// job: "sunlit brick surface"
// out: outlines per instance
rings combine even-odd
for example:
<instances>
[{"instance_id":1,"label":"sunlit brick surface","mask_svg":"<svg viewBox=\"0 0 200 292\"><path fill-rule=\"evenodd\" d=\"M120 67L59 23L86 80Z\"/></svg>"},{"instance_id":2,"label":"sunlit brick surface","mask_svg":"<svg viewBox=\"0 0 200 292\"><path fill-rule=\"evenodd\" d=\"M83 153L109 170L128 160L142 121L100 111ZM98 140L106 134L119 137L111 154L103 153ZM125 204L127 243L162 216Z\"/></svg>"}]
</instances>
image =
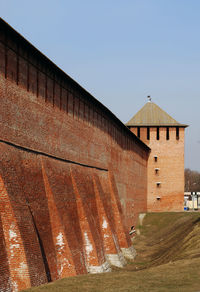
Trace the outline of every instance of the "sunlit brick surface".
<instances>
[{"instance_id":1,"label":"sunlit brick surface","mask_svg":"<svg viewBox=\"0 0 200 292\"><path fill-rule=\"evenodd\" d=\"M123 254L128 254L131 246L128 230L137 221L138 213L147 211L147 162L149 149L133 135L102 105L37 51L10 28L0 21L0 95L1 99L0 116L0 260L0 291L18 291L26 287L35 286L64 277L79 274L110 271L110 263L121 267L125 262Z\"/></svg>"},{"instance_id":2,"label":"sunlit brick surface","mask_svg":"<svg viewBox=\"0 0 200 292\"><path fill-rule=\"evenodd\" d=\"M147 127L140 127L140 136L141 140L145 142L151 149L150 156L148 160L148 184L147 207L148 211L152 212L163 211L183 211L184 193L184 128L182 127L179 128L179 139L176 138L176 127L169 127L169 140L166 139L166 127L159 127L159 140L157 140L156 127L150 127L150 138L151 139L147 140ZM133 133L137 133L136 128L132 127L131 130ZM157 157L157 161L155 161L155 156Z\"/></svg>"}]
</instances>

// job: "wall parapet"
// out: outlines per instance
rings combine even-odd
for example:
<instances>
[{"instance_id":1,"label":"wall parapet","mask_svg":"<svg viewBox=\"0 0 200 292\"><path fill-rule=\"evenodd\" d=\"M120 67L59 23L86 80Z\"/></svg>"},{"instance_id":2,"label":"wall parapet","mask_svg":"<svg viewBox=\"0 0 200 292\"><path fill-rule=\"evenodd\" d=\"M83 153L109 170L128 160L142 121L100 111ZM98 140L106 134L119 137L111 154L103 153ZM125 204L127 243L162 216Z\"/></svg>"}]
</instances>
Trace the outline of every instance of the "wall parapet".
<instances>
[{"instance_id":1,"label":"wall parapet","mask_svg":"<svg viewBox=\"0 0 200 292\"><path fill-rule=\"evenodd\" d=\"M75 119L84 121L88 124L100 128L106 132L119 144L124 148L130 150L137 145L144 148L145 150L149 150L148 146L136 137L113 113L69 76L51 61L4 21L0 18L0 71L6 79L10 80L38 98L40 97L45 102L52 105L52 107L56 107L70 115Z\"/></svg>"}]
</instances>

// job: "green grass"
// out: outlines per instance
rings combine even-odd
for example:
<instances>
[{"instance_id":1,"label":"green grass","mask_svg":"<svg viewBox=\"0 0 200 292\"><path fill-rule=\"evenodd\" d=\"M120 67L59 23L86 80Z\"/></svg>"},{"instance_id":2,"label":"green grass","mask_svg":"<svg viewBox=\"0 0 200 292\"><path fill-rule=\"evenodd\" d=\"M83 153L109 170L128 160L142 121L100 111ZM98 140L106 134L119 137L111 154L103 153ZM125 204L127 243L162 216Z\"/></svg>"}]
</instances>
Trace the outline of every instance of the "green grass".
<instances>
[{"instance_id":1,"label":"green grass","mask_svg":"<svg viewBox=\"0 0 200 292\"><path fill-rule=\"evenodd\" d=\"M134 262L129 262L127 266L122 269L116 269L111 273L79 276L66 278L52 283L35 288L28 289L27 291L43 292L47 291L90 292L98 292L103 291L107 292L134 291L144 291L153 292L172 291L181 292L200 291L200 213L153 213L147 215L143 222L143 226L137 226L141 234L135 237L133 242L138 254Z\"/></svg>"}]
</instances>

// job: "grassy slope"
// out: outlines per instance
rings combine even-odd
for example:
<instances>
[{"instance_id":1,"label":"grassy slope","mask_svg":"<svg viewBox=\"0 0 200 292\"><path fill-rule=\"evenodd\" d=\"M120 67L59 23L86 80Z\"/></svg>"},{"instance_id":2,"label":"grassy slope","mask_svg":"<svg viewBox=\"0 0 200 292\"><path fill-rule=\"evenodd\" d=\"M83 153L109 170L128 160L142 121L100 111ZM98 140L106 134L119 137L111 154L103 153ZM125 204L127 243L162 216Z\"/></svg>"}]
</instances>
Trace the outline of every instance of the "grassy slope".
<instances>
[{"instance_id":1,"label":"grassy slope","mask_svg":"<svg viewBox=\"0 0 200 292\"><path fill-rule=\"evenodd\" d=\"M200 291L200 213L157 213L153 214L148 214L145 218L142 226L138 226L140 234L135 237L133 242L138 254L134 263L129 263L124 269L115 269L113 273L88 275L67 278L36 288L32 288L26 291L44 292L47 291L62 291L77 292L82 291L86 292L113 291L148 291L152 292L173 291L187 292L192 291Z\"/></svg>"}]
</instances>

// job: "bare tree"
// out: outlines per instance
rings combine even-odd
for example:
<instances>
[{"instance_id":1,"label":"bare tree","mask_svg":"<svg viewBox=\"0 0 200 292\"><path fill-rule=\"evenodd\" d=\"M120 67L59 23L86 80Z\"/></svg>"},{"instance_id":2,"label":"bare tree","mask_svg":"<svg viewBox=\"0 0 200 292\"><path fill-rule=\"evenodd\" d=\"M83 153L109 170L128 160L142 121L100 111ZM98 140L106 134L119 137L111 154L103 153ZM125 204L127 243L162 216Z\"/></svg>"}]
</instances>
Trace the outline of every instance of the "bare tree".
<instances>
[{"instance_id":1,"label":"bare tree","mask_svg":"<svg viewBox=\"0 0 200 292\"><path fill-rule=\"evenodd\" d=\"M185 191L188 192L200 192L200 173L196 171L193 171L187 168L186 170L185 168Z\"/></svg>"}]
</instances>

